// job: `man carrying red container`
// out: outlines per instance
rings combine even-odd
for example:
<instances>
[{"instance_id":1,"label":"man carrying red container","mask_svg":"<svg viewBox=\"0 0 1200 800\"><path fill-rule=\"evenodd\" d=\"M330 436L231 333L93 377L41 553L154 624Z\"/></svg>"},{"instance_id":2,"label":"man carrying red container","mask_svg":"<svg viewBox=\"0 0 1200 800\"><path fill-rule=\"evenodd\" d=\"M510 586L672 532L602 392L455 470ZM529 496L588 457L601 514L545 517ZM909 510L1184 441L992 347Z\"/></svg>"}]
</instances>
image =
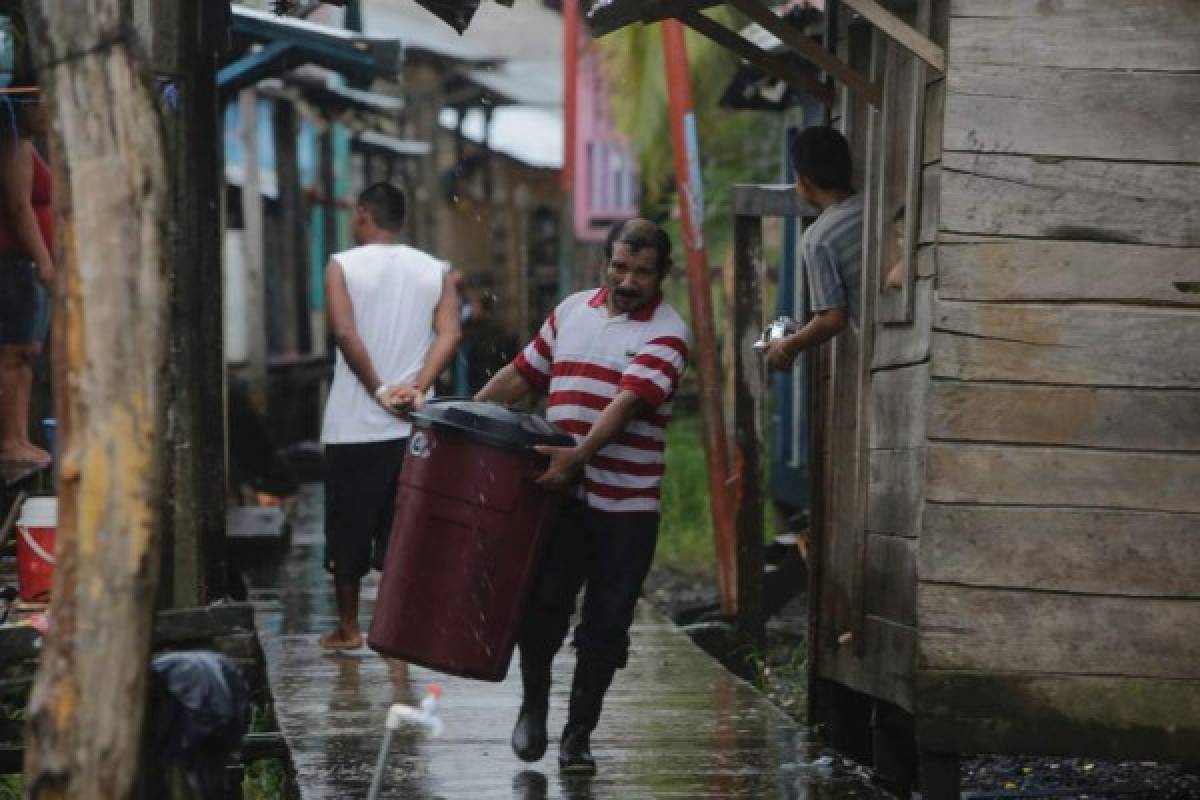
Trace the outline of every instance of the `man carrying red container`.
<instances>
[{"instance_id":1,"label":"man carrying red container","mask_svg":"<svg viewBox=\"0 0 1200 800\"><path fill-rule=\"evenodd\" d=\"M580 590L584 589L583 611L572 640L577 652L568 719L561 738L559 762L563 771L594 772L589 736L597 725L604 697L616 670L626 665L634 611L653 558L658 533L661 480L664 472L665 430L671 415L672 399L686 365L688 328L678 313L662 300L661 286L671 264L669 238L656 224L640 218L615 225L606 247L606 286L573 294L558 305L530 344L477 394L476 400L514 403L535 392L547 395L547 418L576 439L575 447L539 447L551 460L539 483L573 489L557 524L552 528L518 636L524 697L511 741L515 753L526 762L541 759L547 747L546 725L552 661L565 638Z\"/></svg>"}]
</instances>

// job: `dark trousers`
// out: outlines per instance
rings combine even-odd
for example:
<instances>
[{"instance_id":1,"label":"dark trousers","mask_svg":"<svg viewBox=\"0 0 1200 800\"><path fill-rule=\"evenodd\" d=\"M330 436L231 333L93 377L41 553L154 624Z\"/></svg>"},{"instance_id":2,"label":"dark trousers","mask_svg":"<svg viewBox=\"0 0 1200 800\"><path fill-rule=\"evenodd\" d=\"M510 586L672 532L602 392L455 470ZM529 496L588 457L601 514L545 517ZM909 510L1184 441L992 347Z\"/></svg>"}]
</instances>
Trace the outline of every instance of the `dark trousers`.
<instances>
[{"instance_id":1,"label":"dark trousers","mask_svg":"<svg viewBox=\"0 0 1200 800\"><path fill-rule=\"evenodd\" d=\"M659 514L655 512L607 512L590 509L580 501L569 500L551 532L520 631L519 644L523 658L548 661L563 644L581 587L584 595L580 622L575 629L573 644L579 652L618 669L627 665L630 629L641 589L652 562L658 534Z\"/></svg>"},{"instance_id":2,"label":"dark trousers","mask_svg":"<svg viewBox=\"0 0 1200 800\"><path fill-rule=\"evenodd\" d=\"M382 570L394 513L397 483L407 448L407 438L376 442L326 445L324 451L325 503L325 567L333 576L336 583L356 583L373 568Z\"/></svg>"}]
</instances>

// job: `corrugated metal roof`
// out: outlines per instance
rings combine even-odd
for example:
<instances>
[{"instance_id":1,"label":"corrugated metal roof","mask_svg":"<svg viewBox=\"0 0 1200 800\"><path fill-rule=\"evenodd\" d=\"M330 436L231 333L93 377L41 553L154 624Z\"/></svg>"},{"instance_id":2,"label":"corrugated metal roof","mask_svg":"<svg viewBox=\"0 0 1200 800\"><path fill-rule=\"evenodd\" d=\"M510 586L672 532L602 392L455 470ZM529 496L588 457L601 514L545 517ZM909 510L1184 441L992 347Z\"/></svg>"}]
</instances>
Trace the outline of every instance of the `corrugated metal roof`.
<instances>
[{"instance_id":1,"label":"corrugated metal roof","mask_svg":"<svg viewBox=\"0 0 1200 800\"><path fill-rule=\"evenodd\" d=\"M563 161L563 122L560 110L519 106L505 106L494 109L489 140L490 149L534 168L561 169ZM464 137L476 143L483 142L485 117L482 111L474 109L467 112L462 128ZM439 120L443 128L453 131L457 128L457 113L452 109L442 110Z\"/></svg>"},{"instance_id":2,"label":"corrugated metal roof","mask_svg":"<svg viewBox=\"0 0 1200 800\"><path fill-rule=\"evenodd\" d=\"M741 29L740 34L743 38L762 49L769 52L774 52L784 49L783 43L773 34L766 30L755 22ZM825 8L825 0L794 0L773 9L778 16L790 12L807 8L822 12Z\"/></svg>"},{"instance_id":3,"label":"corrugated metal roof","mask_svg":"<svg viewBox=\"0 0 1200 800\"><path fill-rule=\"evenodd\" d=\"M239 48L246 50L239 58L223 66L218 72L218 85L223 93L240 90L265 78L285 73L305 64L316 64L347 76L366 81L379 77L393 78L399 69L402 45L400 39L368 36L336 27L285 16L280 16L234 4L232 30ZM257 50L252 44L262 45Z\"/></svg>"},{"instance_id":4,"label":"corrugated metal roof","mask_svg":"<svg viewBox=\"0 0 1200 800\"><path fill-rule=\"evenodd\" d=\"M356 139L363 144L384 149L401 156L412 156L416 157L427 156L432 152L432 145L428 142L414 140L402 139L372 131L366 131L357 135Z\"/></svg>"},{"instance_id":5,"label":"corrugated metal roof","mask_svg":"<svg viewBox=\"0 0 1200 800\"><path fill-rule=\"evenodd\" d=\"M333 98L337 98L352 106L368 111L387 114L398 114L405 109L405 102L401 97L360 90L338 84L332 81L328 81L321 86L302 87L314 94L319 95L323 93Z\"/></svg>"},{"instance_id":6,"label":"corrugated metal roof","mask_svg":"<svg viewBox=\"0 0 1200 800\"><path fill-rule=\"evenodd\" d=\"M497 95L496 102L530 106L556 107L562 105L563 93L562 68L559 62L511 61L499 65L467 70L464 75L470 81Z\"/></svg>"},{"instance_id":7,"label":"corrugated metal roof","mask_svg":"<svg viewBox=\"0 0 1200 800\"><path fill-rule=\"evenodd\" d=\"M234 16L260 22L269 25L290 28L299 32L309 33L331 38L344 40L349 42L354 40L363 38L363 34L294 17L276 15L272 13L255 9L244 5L235 4L231 7Z\"/></svg>"}]
</instances>

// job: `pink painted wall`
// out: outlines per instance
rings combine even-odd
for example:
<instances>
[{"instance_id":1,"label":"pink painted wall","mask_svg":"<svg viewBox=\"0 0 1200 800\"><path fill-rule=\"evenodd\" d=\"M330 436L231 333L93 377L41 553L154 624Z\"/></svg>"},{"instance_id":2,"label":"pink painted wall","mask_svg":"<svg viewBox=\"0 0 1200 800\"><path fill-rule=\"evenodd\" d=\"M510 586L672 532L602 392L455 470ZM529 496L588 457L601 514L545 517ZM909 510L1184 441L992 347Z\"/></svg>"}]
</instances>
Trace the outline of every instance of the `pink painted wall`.
<instances>
[{"instance_id":1,"label":"pink painted wall","mask_svg":"<svg viewBox=\"0 0 1200 800\"><path fill-rule=\"evenodd\" d=\"M611 221L636 215L638 211L638 179L635 159L625 138L614 129L609 106L607 84L599 56L588 34L581 32L577 78L575 165L573 187L575 236L582 241L603 241Z\"/></svg>"}]
</instances>

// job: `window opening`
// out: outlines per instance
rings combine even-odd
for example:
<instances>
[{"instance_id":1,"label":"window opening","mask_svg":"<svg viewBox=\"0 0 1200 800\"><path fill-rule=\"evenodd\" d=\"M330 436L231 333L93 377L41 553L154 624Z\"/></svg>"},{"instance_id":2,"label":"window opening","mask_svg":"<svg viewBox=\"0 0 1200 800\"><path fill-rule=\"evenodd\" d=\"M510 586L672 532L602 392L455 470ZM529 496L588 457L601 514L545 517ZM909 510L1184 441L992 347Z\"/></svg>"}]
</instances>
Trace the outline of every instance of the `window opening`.
<instances>
[{"instance_id":1,"label":"window opening","mask_svg":"<svg viewBox=\"0 0 1200 800\"><path fill-rule=\"evenodd\" d=\"M879 110L872 114L866 192L868 229L864 233L863 268L872 271L879 292L876 321L885 324L911 324L913 317L914 288L920 212L921 157L924 129L923 118L927 66L908 50L890 39L877 29L873 29L872 40L873 57L872 77L883 85L883 101ZM929 31L930 0L921 0L914 7L896 14L922 32Z\"/></svg>"}]
</instances>

